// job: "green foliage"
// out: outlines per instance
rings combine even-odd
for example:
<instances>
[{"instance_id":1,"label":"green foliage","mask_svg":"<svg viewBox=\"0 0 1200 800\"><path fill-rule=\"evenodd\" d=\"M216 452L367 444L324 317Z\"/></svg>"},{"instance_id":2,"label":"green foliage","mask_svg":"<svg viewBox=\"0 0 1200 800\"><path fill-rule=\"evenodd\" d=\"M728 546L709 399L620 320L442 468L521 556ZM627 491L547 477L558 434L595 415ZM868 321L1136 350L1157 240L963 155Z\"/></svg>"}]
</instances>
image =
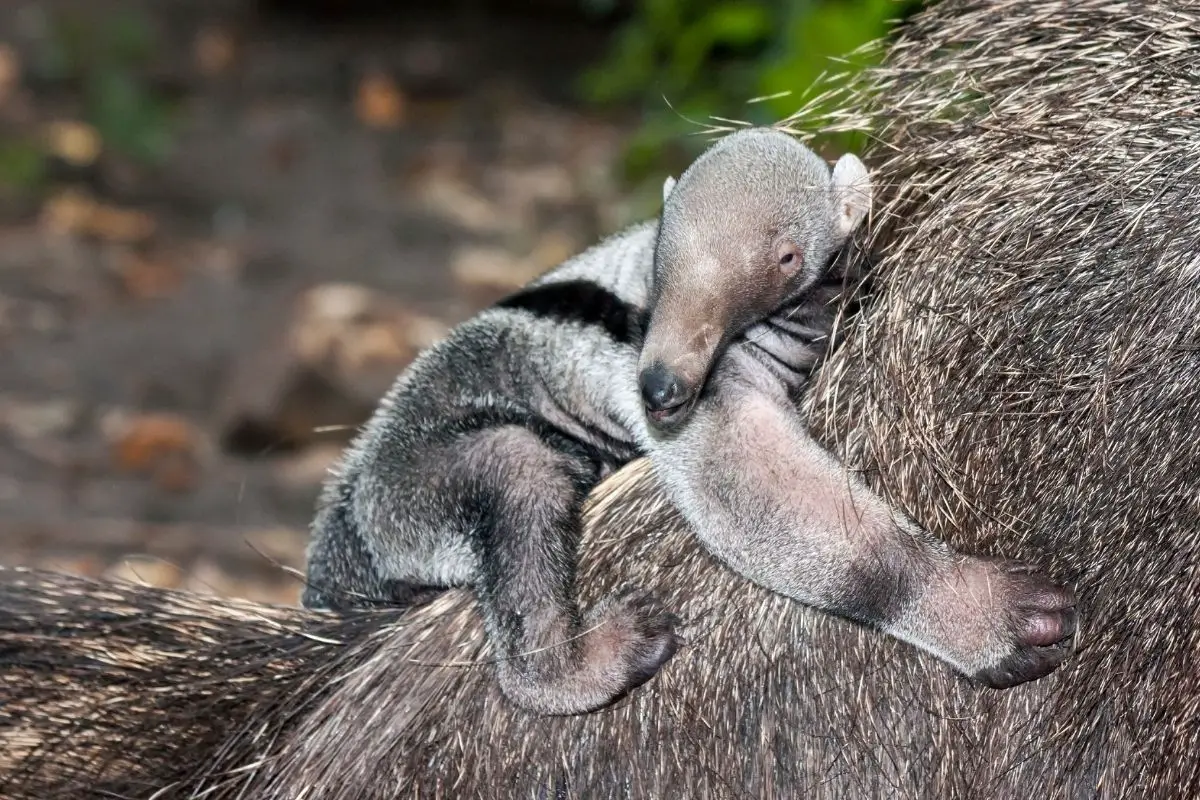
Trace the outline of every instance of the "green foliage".
<instances>
[{"instance_id":1,"label":"green foliage","mask_svg":"<svg viewBox=\"0 0 1200 800\"><path fill-rule=\"evenodd\" d=\"M146 166L158 165L169 155L172 138L172 109L162 94L144 77L157 56L157 41L146 16L135 12L112 13L80 11L44 18L40 39L29 71L41 89L57 90L78 101L83 120L95 130L106 152ZM44 187L49 157L46 140L28 131L0 131L0 185L21 193L36 192Z\"/></svg>"},{"instance_id":2,"label":"green foliage","mask_svg":"<svg viewBox=\"0 0 1200 800\"><path fill-rule=\"evenodd\" d=\"M686 135L716 116L763 125L787 117L801 105L801 98L824 74L858 70L868 65L869 57L852 51L889 33L892 23L915 10L920 0L636 0L635 11L619 32L605 60L584 76L581 87L584 97L597 104L637 104L643 111L644 124L626 154L626 176L635 183L643 183L653 172L673 168L693 157L706 140Z\"/></svg>"},{"instance_id":3,"label":"green foliage","mask_svg":"<svg viewBox=\"0 0 1200 800\"><path fill-rule=\"evenodd\" d=\"M96 71L87 77L85 92L88 119L95 126L105 145L136 160L149 164L160 163L169 153L170 141L170 111L166 104L156 97L127 72L115 69Z\"/></svg>"},{"instance_id":4,"label":"green foliage","mask_svg":"<svg viewBox=\"0 0 1200 800\"><path fill-rule=\"evenodd\" d=\"M171 140L171 109L167 102L143 76L156 54L156 39L146 17L134 11L101 16L82 14L61 16L54 20L51 34L45 41L40 65L43 76L50 81L69 83L78 87L82 95L86 121L96 129L107 149L147 165L159 164L168 154Z\"/></svg>"},{"instance_id":5,"label":"green foliage","mask_svg":"<svg viewBox=\"0 0 1200 800\"><path fill-rule=\"evenodd\" d=\"M39 143L19 138L0 139L0 185L20 190L26 190L40 186L45 174L46 157Z\"/></svg>"}]
</instances>

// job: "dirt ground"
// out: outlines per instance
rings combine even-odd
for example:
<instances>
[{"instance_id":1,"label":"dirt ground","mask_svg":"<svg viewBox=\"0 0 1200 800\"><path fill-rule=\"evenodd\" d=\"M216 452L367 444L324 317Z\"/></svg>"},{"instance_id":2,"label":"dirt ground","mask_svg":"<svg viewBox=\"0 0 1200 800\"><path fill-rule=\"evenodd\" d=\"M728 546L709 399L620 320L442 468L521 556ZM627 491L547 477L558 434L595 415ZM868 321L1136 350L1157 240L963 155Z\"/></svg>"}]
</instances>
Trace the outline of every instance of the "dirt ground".
<instances>
[{"instance_id":1,"label":"dirt ground","mask_svg":"<svg viewBox=\"0 0 1200 800\"><path fill-rule=\"evenodd\" d=\"M73 8L135 7L152 22L162 55L151 68L180 104L173 151L161 168L136 167L103 153L86 169L68 172L35 200L7 198L0 221L0 563L43 566L288 603L296 600L299 582L282 567L302 568L306 526L322 476L354 428L412 354L455 322L629 219L613 169L636 119L605 118L572 101L571 80L604 46L604 33L569 15L469 11L473 6L354 19L286 16L234 0L181 0L42 2L11 0L1 5L0 121L25 128L79 119L79 100L68 92L40 92L20 69L35 55L48 15Z\"/></svg>"}]
</instances>

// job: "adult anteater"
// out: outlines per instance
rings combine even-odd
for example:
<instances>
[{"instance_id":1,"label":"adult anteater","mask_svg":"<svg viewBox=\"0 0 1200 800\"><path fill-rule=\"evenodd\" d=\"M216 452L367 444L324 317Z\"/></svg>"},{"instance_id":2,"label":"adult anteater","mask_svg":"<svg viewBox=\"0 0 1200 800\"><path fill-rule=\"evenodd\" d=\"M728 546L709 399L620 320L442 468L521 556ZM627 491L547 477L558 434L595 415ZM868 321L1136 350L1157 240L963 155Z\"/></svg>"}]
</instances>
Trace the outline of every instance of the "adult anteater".
<instances>
[{"instance_id":1,"label":"adult anteater","mask_svg":"<svg viewBox=\"0 0 1200 800\"><path fill-rule=\"evenodd\" d=\"M503 700L485 668L482 631L468 596L451 592L418 609L336 617L18 572L0 572L0 727L5 797L164 796L322 797L1200 797L1200 500L1191 484L1200 467L1200 154L1200 7L1182 2L945 2L918 16L865 84L837 100L840 126L875 123L881 139L868 160L887 189L874 226L877 263L872 289L809 396L812 423L826 443L932 531L973 552L999 552L1047 565L1079 588L1082 625L1078 654L1053 676L1006 692L973 688L912 649L756 589L706 557L662 500L644 466L635 465L604 487L592 508L579 579L585 603L626 582L649 586L686 617L688 644L650 684L613 709L553 720L520 712Z\"/></svg>"}]
</instances>

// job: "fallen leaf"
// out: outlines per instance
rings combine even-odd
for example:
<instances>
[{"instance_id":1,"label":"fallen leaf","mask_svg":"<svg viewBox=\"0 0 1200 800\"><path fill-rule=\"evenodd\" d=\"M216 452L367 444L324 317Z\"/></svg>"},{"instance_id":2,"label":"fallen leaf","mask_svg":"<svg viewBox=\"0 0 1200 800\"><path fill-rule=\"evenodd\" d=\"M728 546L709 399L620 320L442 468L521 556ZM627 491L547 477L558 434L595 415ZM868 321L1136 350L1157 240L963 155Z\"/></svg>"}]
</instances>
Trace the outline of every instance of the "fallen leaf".
<instances>
[{"instance_id":1,"label":"fallen leaf","mask_svg":"<svg viewBox=\"0 0 1200 800\"><path fill-rule=\"evenodd\" d=\"M397 128L403 123L405 114L405 98L391 77L379 71L372 71L363 76L358 85L355 101L355 113L360 122L370 127L386 129Z\"/></svg>"},{"instance_id":2,"label":"fallen leaf","mask_svg":"<svg viewBox=\"0 0 1200 800\"><path fill-rule=\"evenodd\" d=\"M61 434L74 424L80 413L80 406L77 400L68 398L46 399L35 402L0 399L0 424L7 428L19 438L30 440Z\"/></svg>"},{"instance_id":3,"label":"fallen leaf","mask_svg":"<svg viewBox=\"0 0 1200 800\"><path fill-rule=\"evenodd\" d=\"M292 327L291 341L301 360L311 365L323 364L333 358L342 370L354 370L384 364L397 365L408 362L414 354L413 336L427 337L432 327L430 320L411 313L399 306L389 298L364 286L334 283L320 285L309 290L302 299Z\"/></svg>"},{"instance_id":4,"label":"fallen leaf","mask_svg":"<svg viewBox=\"0 0 1200 800\"><path fill-rule=\"evenodd\" d=\"M552 163L515 168L498 169L493 172L497 183L501 185L504 196L512 199L512 203L523 206L531 206L536 202L565 204L576 199L578 194L575 182L570 172L561 165Z\"/></svg>"},{"instance_id":5,"label":"fallen leaf","mask_svg":"<svg viewBox=\"0 0 1200 800\"><path fill-rule=\"evenodd\" d=\"M450 266L453 276L460 286L470 289L477 288L515 289L523 285L543 271L538 265L527 259L519 259L503 248L494 247L467 246L460 249L453 255Z\"/></svg>"},{"instance_id":6,"label":"fallen leaf","mask_svg":"<svg viewBox=\"0 0 1200 800\"><path fill-rule=\"evenodd\" d=\"M236 53L236 46L233 38L228 31L215 27L207 27L197 33L193 43L194 58L199 69L205 75L215 75L224 71L233 64Z\"/></svg>"},{"instance_id":7,"label":"fallen leaf","mask_svg":"<svg viewBox=\"0 0 1200 800\"><path fill-rule=\"evenodd\" d=\"M94 128L84 123L72 121L53 122L48 128L47 133L48 146L51 152L74 166L84 167L93 163L100 154L102 147L101 138Z\"/></svg>"},{"instance_id":8,"label":"fallen leaf","mask_svg":"<svg viewBox=\"0 0 1200 800\"><path fill-rule=\"evenodd\" d=\"M48 199L43 207L41 220L44 227L58 234L71 234L79 232L87 226L94 204L90 198L78 191L66 190Z\"/></svg>"},{"instance_id":9,"label":"fallen leaf","mask_svg":"<svg viewBox=\"0 0 1200 800\"><path fill-rule=\"evenodd\" d=\"M403 332L385 322L368 326L343 342L342 353L345 368L354 369L361 369L385 363L393 363L410 360L414 355Z\"/></svg>"},{"instance_id":10,"label":"fallen leaf","mask_svg":"<svg viewBox=\"0 0 1200 800\"><path fill-rule=\"evenodd\" d=\"M125 291L131 296L139 300L148 300L160 298L172 293L182 284L184 276L182 270L173 264L163 259L150 258L134 252L125 252L119 256L118 272Z\"/></svg>"},{"instance_id":11,"label":"fallen leaf","mask_svg":"<svg viewBox=\"0 0 1200 800\"><path fill-rule=\"evenodd\" d=\"M421 200L429 209L468 230L481 233L490 233L502 231L513 226L499 206L460 179L432 172L422 178L420 185Z\"/></svg>"},{"instance_id":12,"label":"fallen leaf","mask_svg":"<svg viewBox=\"0 0 1200 800\"><path fill-rule=\"evenodd\" d=\"M304 296L303 303L307 305L308 311L312 318L342 323L349 322L364 318L374 306L374 294L371 289L360 285L345 283L327 283L310 289Z\"/></svg>"},{"instance_id":13,"label":"fallen leaf","mask_svg":"<svg viewBox=\"0 0 1200 800\"><path fill-rule=\"evenodd\" d=\"M195 489L199 482L199 470L196 461L189 454L177 453L169 453L162 456L156 464L152 474L154 482L159 488L165 491L175 493L183 493Z\"/></svg>"},{"instance_id":14,"label":"fallen leaf","mask_svg":"<svg viewBox=\"0 0 1200 800\"><path fill-rule=\"evenodd\" d=\"M182 455L194 458L198 456L203 439L198 430L189 419L175 414L144 414L119 424L119 429L115 432L114 457L118 469L132 473L146 473L155 469L166 457Z\"/></svg>"},{"instance_id":15,"label":"fallen leaf","mask_svg":"<svg viewBox=\"0 0 1200 800\"><path fill-rule=\"evenodd\" d=\"M42 208L41 224L51 232L63 235L89 235L105 240L131 243L146 240L154 233L156 226L153 218L142 212L103 205L79 190L67 189L49 198Z\"/></svg>"},{"instance_id":16,"label":"fallen leaf","mask_svg":"<svg viewBox=\"0 0 1200 800\"><path fill-rule=\"evenodd\" d=\"M152 235L156 227L153 219L145 213L97 204L95 204L90 221L90 232L99 238L115 241L133 242L145 240Z\"/></svg>"}]
</instances>

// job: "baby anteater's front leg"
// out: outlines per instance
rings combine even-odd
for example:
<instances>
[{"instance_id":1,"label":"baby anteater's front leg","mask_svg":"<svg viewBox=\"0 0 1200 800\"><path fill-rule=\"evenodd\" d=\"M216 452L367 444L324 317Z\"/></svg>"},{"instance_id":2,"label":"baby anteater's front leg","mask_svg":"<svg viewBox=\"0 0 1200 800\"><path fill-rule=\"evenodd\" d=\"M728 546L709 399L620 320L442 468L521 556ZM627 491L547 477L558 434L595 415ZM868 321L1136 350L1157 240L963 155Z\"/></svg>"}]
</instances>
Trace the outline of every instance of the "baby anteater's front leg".
<instances>
[{"instance_id":1,"label":"baby anteater's front leg","mask_svg":"<svg viewBox=\"0 0 1200 800\"><path fill-rule=\"evenodd\" d=\"M654 442L650 458L669 492L709 550L739 572L766 587L819 608L872 625L935 654L961 672L993 687L1004 688L1048 674L1065 658L1075 627L1074 592L1021 564L958 554L895 510L813 441L785 394L769 374L735 347L719 367L709 394L680 434Z\"/></svg>"},{"instance_id":2,"label":"baby anteater's front leg","mask_svg":"<svg viewBox=\"0 0 1200 800\"><path fill-rule=\"evenodd\" d=\"M634 592L608 597L586 614L579 614L573 585L583 500L596 479L596 466L523 427L509 426L475 433L465 448L455 492L460 494L478 564L475 587L489 637L496 652L498 679L507 697L520 706L545 714L573 714L601 707L652 676L676 651L675 619L647 594Z\"/></svg>"}]
</instances>

